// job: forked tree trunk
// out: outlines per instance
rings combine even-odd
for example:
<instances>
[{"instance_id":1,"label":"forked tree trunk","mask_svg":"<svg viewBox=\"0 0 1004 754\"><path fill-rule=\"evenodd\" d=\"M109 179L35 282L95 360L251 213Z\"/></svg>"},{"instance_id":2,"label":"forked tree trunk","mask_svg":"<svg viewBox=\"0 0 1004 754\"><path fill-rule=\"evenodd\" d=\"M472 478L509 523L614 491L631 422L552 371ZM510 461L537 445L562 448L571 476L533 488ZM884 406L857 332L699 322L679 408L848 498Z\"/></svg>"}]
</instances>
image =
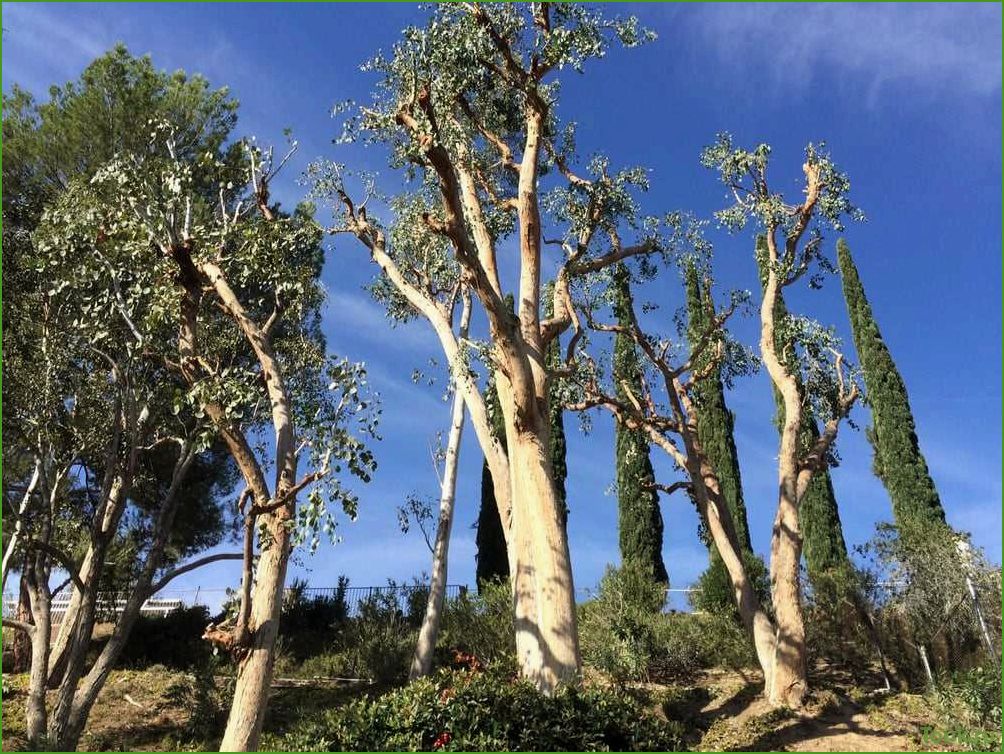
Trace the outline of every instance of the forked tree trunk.
<instances>
[{"instance_id":1,"label":"forked tree trunk","mask_svg":"<svg viewBox=\"0 0 1004 754\"><path fill-rule=\"evenodd\" d=\"M773 684L776 649L776 628L764 610L747 571L741 555L741 547L729 507L722 496L717 473L704 452L699 439L695 420L692 425L684 425L682 437L686 451L685 464L700 517L705 524L729 576L740 618L752 636L758 661L764 675L765 691L769 692ZM677 456L659 432L649 428L650 439L666 450L672 458ZM676 394L671 394L670 399L675 405L677 414L683 416Z\"/></svg>"},{"instance_id":2,"label":"forked tree trunk","mask_svg":"<svg viewBox=\"0 0 1004 754\"><path fill-rule=\"evenodd\" d=\"M410 669L409 678L413 680L428 674L431 670L434 651L438 637L442 617L447 582L449 545L454 514L459 452L464 423L464 400L458 391L454 396L450 429L444 462L438 523L434 546L432 569L427 606Z\"/></svg>"},{"instance_id":3,"label":"forked tree trunk","mask_svg":"<svg viewBox=\"0 0 1004 754\"><path fill-rule=\"evenodd\" d=\"M261 552L251 604L250 628L252 644L246 656L240 661L232 704L219 751L241 752L257 750L274 670L274 648L277 637L288 561L291 548L290 532L285 525L292 514L284 507L268 516L267 528L273 541Z\"/></svg>"},{"instance_id":4,"label":"forked tree trunk","mask_svg":"<svg viewBox=\"0 0 1004 754\"><path fill-rule=\"evenodd\" d=\"M154 539L139 575L117 620L112 634L88 672L80 681L78 688L72 690L72 703L66 716L60 740L56 744L60 750L76 750L92 708L119 658L138 619L143 605L151 592L154 577L163 564L165 553L178 505L177 495L195 457L194 449L186 442L181 444L180 455L173 472L171 484L163 500L153 529Z\"/></svg>"},{"instance_id":5,"label":"forked tree trunk","mask_svg":"<svg viewBox=\"0 0 1004 754\"><path fill-rule=\"evenodd\" d=\"M775 656L766 690L769 702L799 708L808 690L805 638L799 567L802 549L798 506L809 480L799 481L799 433L802 421L802 400L795 376L786 368L777 352L775 314L781 293L780 282L774 266L777 256L772 236L768 238L770 252L767 277L760 309L761 326L760 339L761 356L773 383L783 399L785 412L781 433L778 461L779 500L772 534L770 569L773 607L775 612L776 634Z\"/></svg>"}]
</instances>

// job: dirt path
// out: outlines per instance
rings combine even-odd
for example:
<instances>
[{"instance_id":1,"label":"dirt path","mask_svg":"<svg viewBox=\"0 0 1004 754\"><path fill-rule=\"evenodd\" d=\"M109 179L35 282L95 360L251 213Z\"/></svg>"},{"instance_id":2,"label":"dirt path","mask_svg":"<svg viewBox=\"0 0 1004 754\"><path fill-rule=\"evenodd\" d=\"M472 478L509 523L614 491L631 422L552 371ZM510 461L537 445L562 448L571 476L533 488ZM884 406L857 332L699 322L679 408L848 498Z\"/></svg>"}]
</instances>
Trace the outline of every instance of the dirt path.
<instances>
[{"instance_id":1,"label":"dirt path","mask_svg":"<svg viewBox=\"0 0 1004 754\"><path fill-rule=\"evenodd\" d=\"M704 705L692 711L688 721L701 739L691 742L695 749L709 751L915 751L921 726L927 722L924 705L918 697L902 694L887 697L880 695L861 696L860 691L834 684L812 695L805 710L799 713L770 707L761 697L762 682L757 674L714 670L697 682L692 697Z\"/></svg>"}]
</instances>

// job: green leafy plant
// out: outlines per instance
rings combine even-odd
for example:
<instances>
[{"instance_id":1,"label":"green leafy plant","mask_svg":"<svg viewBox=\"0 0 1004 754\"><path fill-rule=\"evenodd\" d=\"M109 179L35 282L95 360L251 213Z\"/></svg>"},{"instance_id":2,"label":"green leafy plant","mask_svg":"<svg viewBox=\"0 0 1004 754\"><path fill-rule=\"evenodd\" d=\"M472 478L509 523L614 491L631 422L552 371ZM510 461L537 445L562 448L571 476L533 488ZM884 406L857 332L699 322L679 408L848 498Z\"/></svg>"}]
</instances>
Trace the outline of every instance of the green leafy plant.
<instances>
[{"instance_id":1,"label":"green leafy plant","mask_svg":"<svg viewBox=\"0 0 1004 754\"><path fill-rule=\"evenodd\" d=\"M511 751L665 751L679 748L679 728L648 713L637 701L622 692L601 688L567 688L548 698L528 684L497 673L443 671L376 698L358 700L332 711L288 734L281 742L286 750Z\"/></svg>"},{"instance_id":2,"label":"green leafy plant","mask_svg":"<svg viewBox=\"0 0 1004 754\"><path fill-rule=\"evenodd\" d=\"M448 602L443 621L439 643L441 653L456 650L475 657L484 665L504 671L515 671L515 638L512 616L512 599L511 588L508 582L487 582L482 585L480 594L466 592Z\"/></svg>"},{"instance_id":3,"label":"green leafy plant","mask_svg":"<svg viewBox=\"0 0 1004 754\"><path fill-rule=\"evenodd\" d=\"M174 709L189 710L189 715L182 732L184 739L190 742L201 742L216 740L221 733L230 707L234 689L234 679L227 673L228 669L220 658L214 656L209 658L197 666L191 675L169 687L165 695L167 705Z\"/></svg>"}]
</instances>

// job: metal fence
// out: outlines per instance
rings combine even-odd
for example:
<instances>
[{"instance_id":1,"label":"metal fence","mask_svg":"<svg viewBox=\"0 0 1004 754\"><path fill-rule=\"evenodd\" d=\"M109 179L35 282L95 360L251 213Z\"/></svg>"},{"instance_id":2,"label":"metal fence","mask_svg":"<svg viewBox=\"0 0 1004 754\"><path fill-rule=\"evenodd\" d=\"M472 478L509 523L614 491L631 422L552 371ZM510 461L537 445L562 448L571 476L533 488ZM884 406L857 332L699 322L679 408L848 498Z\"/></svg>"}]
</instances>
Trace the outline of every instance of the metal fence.
<instances>
[{"instance_id":1,"label":"metal fence","mask_svg":"<svg viewBox=\"0 0 1004 754\"><path fill-rule=\"evenodd\" d=\"M295 592L301 593L304 598L325 598L344 603L346 616L357 616L366 605L374 605L383 608L395 608L405 613L417 609L424 609L428 597L429 589L423 585L387 585L363 587L323 587L287 588L286 593L289 597ZM446 586L446 596L448 600L458 598L469 591L466 585L455 584Z\"/></svg>"}]
</instances>

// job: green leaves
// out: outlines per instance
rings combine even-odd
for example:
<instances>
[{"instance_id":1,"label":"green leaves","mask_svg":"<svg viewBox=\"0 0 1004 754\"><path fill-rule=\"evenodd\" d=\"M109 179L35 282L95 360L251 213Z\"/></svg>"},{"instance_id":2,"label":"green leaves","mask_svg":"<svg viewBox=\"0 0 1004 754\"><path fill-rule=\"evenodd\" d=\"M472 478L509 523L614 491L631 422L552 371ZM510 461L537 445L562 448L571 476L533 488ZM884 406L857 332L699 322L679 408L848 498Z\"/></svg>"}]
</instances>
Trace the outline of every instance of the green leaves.
<instances>
[{"instance_id":1,"label":"green leaves","mask_svg":"<svg viewBox=\"0 0 1004 754\"><path fill-rule=\"evenodd\" d=\"M702 150L700 158L701 165L718 173L721 181L728 187L735 200L734 204L715 213L716 218L722 226L733 232L742 230L748 221L754 220L760 228L770 231L778 228L788 237L799 227L801 205L786 201L780 193L771 193L767 178L767 170L771 153L770 145L760 144L751 150L736 147L729 133L719 133L715 142ZM864 214L849 200L850 182L846 174L839 170L825 150L825 143L814 144L810 142L805 149L805 162L803 168L808 179L810 170L818 170L819 194L812 212L812 221L817 225L809 229L811 238L822 238L820 224L843 231L843 219L864 220Z\"/></svg>"}]
</instances>

